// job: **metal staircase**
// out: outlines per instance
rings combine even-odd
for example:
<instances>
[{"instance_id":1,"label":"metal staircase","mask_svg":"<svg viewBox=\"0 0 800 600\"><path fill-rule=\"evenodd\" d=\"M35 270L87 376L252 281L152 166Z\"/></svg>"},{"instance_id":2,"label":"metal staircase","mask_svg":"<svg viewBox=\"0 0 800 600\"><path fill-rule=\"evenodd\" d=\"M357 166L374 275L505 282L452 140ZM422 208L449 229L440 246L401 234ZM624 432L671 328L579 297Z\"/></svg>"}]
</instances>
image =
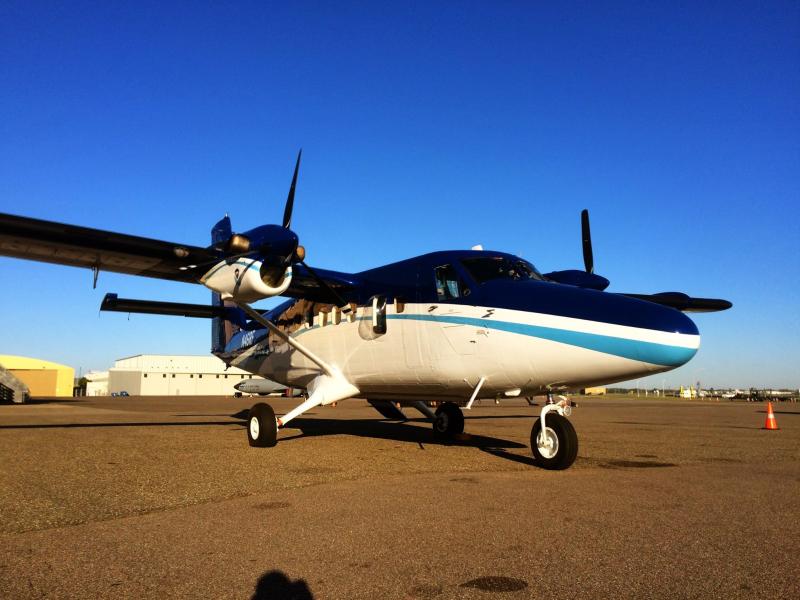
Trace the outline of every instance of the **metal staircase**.
<instances>
[{"instance_id":1,"label":"metal staircase","mask_svg":"<svg viewBox=\"0 0 800 600\"><path fill-rule=\"evenodd\" d=\"M23 404L27 402L29 398L29 390L27 386L18 379L9 371L0 364L0 403L14 403Z\"/></svg>"}]
</instances>

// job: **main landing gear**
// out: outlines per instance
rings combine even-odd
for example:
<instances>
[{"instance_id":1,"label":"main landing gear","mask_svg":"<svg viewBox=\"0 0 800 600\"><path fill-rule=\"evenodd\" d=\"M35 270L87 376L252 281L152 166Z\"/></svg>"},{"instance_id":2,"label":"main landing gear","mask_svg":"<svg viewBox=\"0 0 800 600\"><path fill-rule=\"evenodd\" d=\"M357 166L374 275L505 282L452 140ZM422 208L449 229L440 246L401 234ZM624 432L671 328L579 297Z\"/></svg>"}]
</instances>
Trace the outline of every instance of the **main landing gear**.
<instances>
[{"instance_id":1,"label":"main landing gear","mask_svg":"<svg viewBox=\"0 0 800 600\"><path fill-rule=\"evenodd\" d=\"M265 403L256 403L250 410L247 430L249 445L253 447L272 447L276 445L277 441L277 422L274 411L270 405Z\"/></svg>"},{"instance_id":2,"label":"main landing gear","mask_svg":"<svg viewBox=\"0 0 800 600\"><path fill-rule=\"evenodd\" d=\"M464 416L460 407L456 404L452 402L445 402L437 408L433 421L433 428L434 434L438 437L453 437L464 432Z\"/></svg>"},{"instance_id":3,"label":"main landing gear","mask_svg":"<svg viewBox=\"0 0 800 600\"><path fill-rule=\"evenodd\" d=\"M550 470L562 470L571 466L577 457L578 445L577 435L573 426L566 417L570 415L572 404L563 397L559 403L548 403L543 407L539 417L532 427L530 439L532 452L537 465Z\"/></svg>"}]
</instances>

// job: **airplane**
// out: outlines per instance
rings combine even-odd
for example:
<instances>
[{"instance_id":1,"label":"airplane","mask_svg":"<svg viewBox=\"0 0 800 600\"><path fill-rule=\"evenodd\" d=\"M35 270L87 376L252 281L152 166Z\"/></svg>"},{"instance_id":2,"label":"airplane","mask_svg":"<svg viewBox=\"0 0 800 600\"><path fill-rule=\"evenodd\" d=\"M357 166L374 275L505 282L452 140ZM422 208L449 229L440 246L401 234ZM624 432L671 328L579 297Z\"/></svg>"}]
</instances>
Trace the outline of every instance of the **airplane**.
<instances>
[{"instance_id":1,"label":"airplane","mask_svg":"<svg viewBox=\"0 0 800 600\"><path fill-rule=\"evenodd\" d=\"M728 310L733 304L723 299L694 298L678 291L652 294L606 292L609 280L595 273L588 210L581 213L584 268L541 273L530 261L508 253L477 249L433 252L353 274L311 267L291 223L302 149L297 157L281 224L266 224L235 234L228 214L212 227L210 246L199 247L0 213L0 255L93 269L95 281L101 270L203 285L213 291L210 305L126 299L107 293L100 310L210 318L213 354L229 364L290 387L307 390L303 402L279 417L268 403L259 402L250 409L246 430L251 447L271 447L277 444L278 431L310 409L355 397L366 398L385 418L406 419L399 406L412 406L431 420L435 437L449 440L464 433L464 414L479 397L509 398L548 395L529 436L535 464L547 469L566 469L574 463L579 441L569 418L573 406L563 393L668 371L684 364L696 354L700 341L698 328L684 312ZM253 302L279 295L290 298L270 311L253 308Z\"/></svg>"},{"instance_id":2,"label":"airplane","mask_svg":"<svg viewBox=\"0 0 800 600\"><path fill-rule=\"evenodd\" d=\"M237 392L235 396L240 397L244 394L267 395L278 393L284 393L288 388L285 386L267 379L247 379L233 386Z\"/></svg>"}]
</instances>

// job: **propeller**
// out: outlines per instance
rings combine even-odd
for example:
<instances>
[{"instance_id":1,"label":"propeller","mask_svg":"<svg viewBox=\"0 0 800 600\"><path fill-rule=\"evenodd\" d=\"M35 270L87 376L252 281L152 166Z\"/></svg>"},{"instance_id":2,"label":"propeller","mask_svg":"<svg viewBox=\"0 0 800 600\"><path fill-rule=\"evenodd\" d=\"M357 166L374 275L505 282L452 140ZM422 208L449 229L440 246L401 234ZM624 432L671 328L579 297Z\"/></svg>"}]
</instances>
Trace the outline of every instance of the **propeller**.
<instances>
[{"instance_id":1,"label":"propeller","mask_svg":"<svg viewBox=\"0 0 800 600\"><path fill-rule=\"evenodd\" d=\"M686 312L710 312L726 310L732 307L732 302L723 299L709 298L695 298L680 292L663 292L656 294L638 294L622 293L621 295L646 301L677 309ZM592 287L603 290L608 285L609 281L594 274L593 254L588 209L583 209L581 213L581 222L583 255L586 273L594 279L605 281L605 285L589 285L585 282L581 281L585 276L578 278L579 284L585 287ZM569 271L556 273L556 280L566 283L574 283L565 276ZM580 271L572 271L577 275Z\"/></svg>"},{"instance_id":2,"label":"propeller","mask_svg":"<svg viewBox=\"0 0 800 600\"><path fill-rule=\"evenodd\" d=\"M305 251L298 243L297 235L290 229L294 200L302 153L302 148L298 154L290 187L285 205L282 225L263 225L242 233L235 233L231 231L230 221L227 215L212 229L212 248L221 254L220 258L230 262L240 258L257 257L277 268L286 268L299 257L304 259Z\"/></svg>"},{"instance_id":3,"label":"propeller","mask_svg":"<svg viewBox=\"0 0 800 600\"><path fill-rule=\"evenodd\" d=\"M545 273L544 277L550 280L574 286L599 290L603 290L607 288L609 284L609 280L604 277L594 274L593 252L588 209L581 210L581 232L583 256L585 270L572 269Z\"/></svg>"},{"instance_id":4,"label":"propeller","mask_svg":"<svg viewBox=\"0 0 800 600\"><path fill-rule=\"evenodd\" d=\"M262 225L241 234L231 233L230 221L227 216L212 229L213 248L222 253L226 261L231 262L239 258L252 257L262 262L261 276L272 285L276 285L287 268L293 264L301 264L307 272L329 296L339 308L349 311L349 305L336 290L331 287L315 270L305 263L306 249L298 243L298 236L290 229L297 183L302 154L300 148L297 158L284 210L282 225Z\"/></svg>"},{"instance_id":5,"label":"propeller","mask_svg":"<svg viewBox=\"0 0 800 600\"><path fill-rule=\"evenodd\" d=\"M581 213L581 220L582 242L584 263L586 272L592 274L594 273L593 254L591 236L589 217L588 209L583 209Z\"/></svg>"},{"instance_id":6,"label":"propeller","mask_svg":"<svg viewBox=\"0 0 800 600\"><path fill-rule=\"evenodd\" d=\"M297 158L293 176L289 192L286 201L283 219L283 226L286 230L290 228L295 192L298 174L302 153L302 149L300 149Z\"/></svg>"}]
</instances>

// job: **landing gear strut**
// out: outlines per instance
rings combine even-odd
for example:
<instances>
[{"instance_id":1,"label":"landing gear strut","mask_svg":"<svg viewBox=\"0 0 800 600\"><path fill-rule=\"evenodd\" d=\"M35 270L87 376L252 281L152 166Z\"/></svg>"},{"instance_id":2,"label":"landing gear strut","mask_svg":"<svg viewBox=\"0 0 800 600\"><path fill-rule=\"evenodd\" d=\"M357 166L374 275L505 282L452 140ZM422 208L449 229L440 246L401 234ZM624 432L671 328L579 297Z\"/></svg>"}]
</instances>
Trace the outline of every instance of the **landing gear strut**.
<instances>
[{"instance_id":1,"label":"landing gear strut","mask_svg":"<svg viewBox=\"0 0 800 600\"><path fill-rule=\"evenodd\" d=\"M459 406L452 402L445 402L437 408L433 422L433 428L435 436L444 437L452 437L464 432L464 416Z\"/></svg>"},{"instance_id":2,"label":"landing gear strut","mask_svg":"<svg viewBox=\"0 0 800 600\"><path fill-rule=\"evenodd\" d=\"M276 445L277 441L277 421L273 410L271 406L265 403L256 403L250 410L247 429L249 445L253 447L272 447Z\"/></svg>"}]
</instances>

